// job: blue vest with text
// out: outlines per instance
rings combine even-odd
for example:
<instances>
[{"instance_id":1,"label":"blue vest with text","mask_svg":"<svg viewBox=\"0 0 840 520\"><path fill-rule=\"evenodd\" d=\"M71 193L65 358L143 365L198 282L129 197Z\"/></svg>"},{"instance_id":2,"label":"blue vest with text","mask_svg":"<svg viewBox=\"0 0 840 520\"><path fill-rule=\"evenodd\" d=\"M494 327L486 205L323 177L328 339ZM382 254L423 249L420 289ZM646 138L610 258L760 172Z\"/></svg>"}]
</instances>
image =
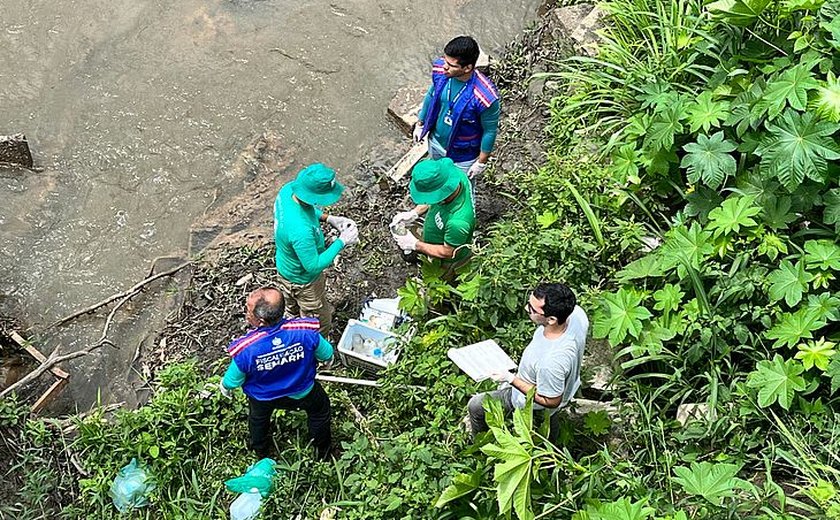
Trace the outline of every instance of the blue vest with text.
<instances>
[{"instance_id":1,"label":"blue vest with text","mask_svg":"<svg viewBox=\"0 0 840 520\"><path fill-rule=\"evenodd\" d=\"M453 107L451 116L453 124L448 143L441 143L447 151L447 156L455 162L462 162L476 159L481 151L480 147L483 131L480 120L481 113L500 97L495 86L483 73L476 70L464 88L463 94L459 96ZM431 131L436 123L443 103L441 97L448 80L443 66L445 62L442 57L433 62L432 79L434 89L431 101L423 122L423 136Z\"/></svg>"},{"instance_id":2,"label":"blue vest with text","mask_svg":"<svg viewBox=\"0 0 840 520\"><path fill-rule=\"evenodd\" d=\"M266 401L302 392L314 383L317 362L315 352L320 342L319 328L320 324L318 318L296 318L282 321L277 325L253 329L240 338L232 342L228 348L228 353L241 371L247 375L242 387L245 394L257 400Z\"/></svg>"}]
</instances>

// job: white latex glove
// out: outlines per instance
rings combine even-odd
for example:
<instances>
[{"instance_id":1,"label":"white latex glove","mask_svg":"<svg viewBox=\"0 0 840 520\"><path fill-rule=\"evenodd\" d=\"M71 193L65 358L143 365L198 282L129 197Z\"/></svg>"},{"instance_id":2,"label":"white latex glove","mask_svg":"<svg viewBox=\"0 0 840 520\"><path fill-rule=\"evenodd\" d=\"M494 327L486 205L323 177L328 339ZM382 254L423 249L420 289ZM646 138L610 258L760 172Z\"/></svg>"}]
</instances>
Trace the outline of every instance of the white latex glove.
<instances>
[{"instance_id":1,"label":"white latex glove","mask_svg":"<svg viewBox=\"0 0 840 520\"><path fill-rule=\"evenodd\" d=\"M230 399L232 396L231 390L227 388L224 386L222 381L220 381L219 386L220 391L222 395L226 398Z\"/></svg>"},{"instance_id":2,"label":"white latex glove","mask_svg":"<svg viewBox=\"0 0 840 520\"><path fill-rule=\"evenodd\" d=\"M488 166L487 163L481 163L476 160L471 166L468 171L467 175L469 179L473 179L482 175Z\"/></svg>"},{"instance_id":3,"label":"white latex glove","mask_svg":"<svg viewBox=\"0 0 840 520\"><path fill-rule=\"evenodd\" d=\"M348 227L356 226L355 222L351 219L345 217L339 216L331 215L327 217L326 222L335 229L341 231Z\"/></svg>"},{"instance_id":4,"label":"white latex glove","mask_svg":"<svg viewBox=\"0 0 840 520\"><path fill-rule=\"evenodd\" d=\"M334 356L329 359L323 362L322 361L321 367L325 370L330 370L333 366L335 358Z\"/></svg>"},{"instance_id":5,"label":"white latex glove","mask_svg":"<svg viewBox=\"0 0 840 520\"><path fill-rule=\"evenodd\" d=\"M422 125L418 123L419 124L415 124L412 134L413 139L415 143L419 143L422 139L423 127Z\"/></svg>"},{"instance_id":6,"label":"white latex glove","mask_svg":"<svg viewBox=\"0 0 840 520\"><path fill-rule=\"evenodd\" d=\"M415 251L418 243L419 239L410 232L404 235L393 235L394 238L399 248L405 252Z\"/></svg>"},{"instance_id":7,"label":"white latex glove","mask_svg":"<svg viewBox=\"0 0 840 520\"><path fill-rule=\"evenodd\" d=\"M339 237L339 239L343 242L345 246L350 246L358 243L359 239L359 234L358 229L354 224L341 230Z\"/></svg>"},{"instance_id":8,"label":"white latex glove","mask_svg":"<svg viewBox=\"0 0 840 520\"><path fill-rule=\"evenodd\" d=\"M510 384L514 379L515 375L510 372L496 372L489 374L489 378L495 381L500 383L505 382Z\"/></svg>"},{"instance_id":9,"label":"white latex glove","mask_svg":"<svg viewBox=\"0 0 840 520\"><path fill-rule=\"evenodd\" d=\"M391 228L396 226L401 223L407 226L412 223L419 219L419 216L415 209L398 213L393 217L390 224Z\"/></svg>"}]
</instances>

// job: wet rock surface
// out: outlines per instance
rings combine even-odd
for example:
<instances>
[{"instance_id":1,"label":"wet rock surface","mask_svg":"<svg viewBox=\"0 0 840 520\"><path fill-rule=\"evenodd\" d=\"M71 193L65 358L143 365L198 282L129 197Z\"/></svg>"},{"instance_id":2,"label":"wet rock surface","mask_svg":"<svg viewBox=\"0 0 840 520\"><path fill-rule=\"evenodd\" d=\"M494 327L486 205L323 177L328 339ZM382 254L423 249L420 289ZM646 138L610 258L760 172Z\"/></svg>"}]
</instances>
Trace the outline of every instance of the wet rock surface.
<instances>
[{"instance_id":1,"label":"wet rock surface","mask_svg":"<svg viewBox=\"0 0 840 520\"><path fill-rule=\"evenodd\" d=\"M12 135L0 136L0 163L5 163L29 168L33 166L33 160L25 134L19 133Z\"/></svg>"}]
</instances>

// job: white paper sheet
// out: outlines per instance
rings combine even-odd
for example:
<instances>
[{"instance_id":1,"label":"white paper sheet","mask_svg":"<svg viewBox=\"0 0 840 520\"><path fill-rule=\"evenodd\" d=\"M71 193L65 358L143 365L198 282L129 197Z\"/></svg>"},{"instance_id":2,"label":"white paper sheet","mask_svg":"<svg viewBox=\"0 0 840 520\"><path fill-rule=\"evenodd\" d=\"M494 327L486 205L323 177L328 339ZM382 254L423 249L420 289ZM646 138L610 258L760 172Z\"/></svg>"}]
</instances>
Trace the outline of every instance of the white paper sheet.
<instances>
[{"instance_id":1,"label":"white paper sheet","mask_svg":"<svg viewBox=\"0 0 840 520\"><path fill-rule=\"evenodd\" d=\"M476 381L487 379L492 372L506 372L514 369L518 366L501 348L494 340L486 340L481 342L463 347L449 349L448 356L459 368Z\"/></svg>"}]
</instances>

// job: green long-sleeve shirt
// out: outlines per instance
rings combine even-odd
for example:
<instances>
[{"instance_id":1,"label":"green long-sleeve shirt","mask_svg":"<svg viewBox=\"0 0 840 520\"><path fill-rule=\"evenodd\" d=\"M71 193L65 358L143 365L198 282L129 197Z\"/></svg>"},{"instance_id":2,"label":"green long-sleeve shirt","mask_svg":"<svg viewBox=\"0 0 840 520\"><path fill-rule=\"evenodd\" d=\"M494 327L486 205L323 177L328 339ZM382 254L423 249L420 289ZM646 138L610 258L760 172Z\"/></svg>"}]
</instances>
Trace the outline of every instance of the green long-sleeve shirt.
<instances>
[{"instance_id":1,"label":"green long-sleeve shirt","mask_svg":"<svg viewBox=\"0 0 840 520\"><path fill-rule=\"evenodd\" d=\"M242 372L233 360L232 360L224 375L222 382L223 386L228 389L232 389L240 387L246 381L246 373ZM320 342L315 352L315 356L318 361L327 361L333 357L334 351L332 345L324 338L320 336ZM314 380L311 386L301 392L288 396L294 399L301 399L307 396L314 386Z\"/></svg>"},{"instance_id":2,"label":"green long-sleeve shirt","mask_svg":"<svg viewBox=\"0 0 840 520\"><path fill-rule=\"evenodd\" d=\"M334 241L329 247L325 246L324 235L320 225L321 211L313 207L300 204L293 197L291 183L287 183L279 192L274 205L276 259L276 266L279 274L292 283L307 284L318 278L323 270L330 266L345 244L339 239Z\"/></svg>"},{"instance_id":3,"label":"green long-sleeve shirt","mask_svg":"<svg viewBox=\"0 0 840 520\"><path fill-rule=\"evenodd\" d=\"M480 121L482 128L481 151L487 153L493 152L497 135L501 108L500 101L496 100L485 110L480 114ZM445 147L449 141L452 127L444 122L447 110L440 109L436 123L430 137ZM450 77L448 87L444 87L441 103L447 101L443 98L447 93L452 99L466 83ZM424 121L426 113L430 108L434 90L433 84L426 93L422 107L418 117L420 121Z\"/></svg>"}]
</instances>

